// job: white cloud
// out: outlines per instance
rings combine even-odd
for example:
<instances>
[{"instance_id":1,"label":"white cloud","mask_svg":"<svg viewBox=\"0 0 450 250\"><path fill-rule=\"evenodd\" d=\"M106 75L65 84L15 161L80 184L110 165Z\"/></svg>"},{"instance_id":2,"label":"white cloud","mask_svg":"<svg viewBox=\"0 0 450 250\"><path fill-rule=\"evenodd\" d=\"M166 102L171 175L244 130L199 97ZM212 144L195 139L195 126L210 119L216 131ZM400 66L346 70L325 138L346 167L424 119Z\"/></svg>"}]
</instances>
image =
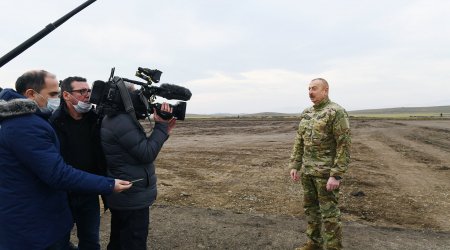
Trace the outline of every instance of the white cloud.
<instances>
[{"instance_id":1,"label":"white cloud","mask_svg":"<svg viewBox=\"0 0 450 250\"><path fill-rule=\"evenodd\" d=\"M445 31L450 18L447 14L450 2L441 0L402 0L392 1L350 0L346 1L246 0L235 2L222 0L212 1L194 0L190 1L176 0L157 3L143 0L128 1L110 0L96 2L72 18L15 59L0 69L0 85L12 87L17 77L28 69L43 68L55 73L61 79L73 74L85 76L91 81L98 79L106 80L111 67L116 66L116 75L132 78L137 66L161 69L164 73L161 82L170 82L191 88L193 95L188 107L190 113L215 113L220 112L237 113L270 111L296 112L311 104L307 95L307 85L312 78L322 77L330 81L330 97L349 110L384 107L440 105L448 104L450 52L447 47L450 42L450 33ZM5 53L47 25L79 5L80 1L66 1L46 0L38 2L29 0L0 1L0 21L6 25L0 26L0 53Z\"/></svg>"},{"instance_id":2,"label":"white cloud","mask_svg":"<svg viewBox=\"0 0 450 250\"><path fill-rule=\"evenodd\" d=\"M198 113L222 112L239 113L245 113L269 111L288 112L297 112L308 104L307 88L309 83L313 76L300 74L295 72L277 69L269 69L265 70L256 70L233 75L227 75L222 72L217 72L213 73L207 78L190 81L188 86L194 95L190 104L196 110L202 110Z\"/></svg>"}]
</instances>

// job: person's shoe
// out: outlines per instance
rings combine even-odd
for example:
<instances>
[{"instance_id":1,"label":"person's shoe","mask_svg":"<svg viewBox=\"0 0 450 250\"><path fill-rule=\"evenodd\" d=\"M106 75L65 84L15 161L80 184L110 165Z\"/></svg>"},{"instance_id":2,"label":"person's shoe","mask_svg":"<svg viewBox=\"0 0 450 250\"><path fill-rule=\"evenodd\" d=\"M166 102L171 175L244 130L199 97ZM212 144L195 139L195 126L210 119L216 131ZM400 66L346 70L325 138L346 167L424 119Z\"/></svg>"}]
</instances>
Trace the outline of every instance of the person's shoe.
<instances>
[{"instance_id":1,"label":"person's shoe","mask_svg":"<svg viewBox=\"0 0 450 250\"><path fill-rule=\"evenodd\" d=\"M309 241L304 245L300 247L294 249L296 250L323 250L323 247L321 245L315 244L312 242Z\"/></svg>"}]
</instances>

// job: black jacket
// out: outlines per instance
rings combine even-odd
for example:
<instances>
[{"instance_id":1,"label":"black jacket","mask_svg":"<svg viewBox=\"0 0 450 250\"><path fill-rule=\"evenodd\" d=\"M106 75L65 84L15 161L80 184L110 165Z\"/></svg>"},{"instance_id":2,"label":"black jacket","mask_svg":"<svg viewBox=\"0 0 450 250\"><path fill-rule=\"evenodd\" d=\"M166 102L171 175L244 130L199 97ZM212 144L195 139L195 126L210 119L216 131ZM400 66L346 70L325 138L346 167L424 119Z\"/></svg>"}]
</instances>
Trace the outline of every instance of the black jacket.
<instances>
[{"instance_id":1,"label":"black jacket","mask_svg":"<svg viewBox=\"0 0 450 250\"><path fill-rule=\"evenodd\" d=\"M115 193L107 197L109 207L112 209L122 210L141 209L150 206L156 198L157 194L155 167L153 163L168 136L168 125L165 123L156 123L150 136L148 138L145 133L136 123L129 114L124 113L116 115L110 116L105 116L102 122L101 135L101 140L107 163L107 175L111 177L130 181L140 179L144 180L135 182L130 189L119 193Z\"/></svg>"},{"instance_id":2,"label":"black jacket","mask_svg":"<svg viewBox=\"0 0 450 250\"><path fill-rule=\"evenodd\" d=\"M99 119L98 115L92 110L85 114L83 119L87 119L90 127L90 131L89 136L92 140L93 146L94 162L95 162L93 166L73 166L88 172L100 175L106 175L106 161L102 149L100 138L101 119ZM69 114L66 107L63 102L62 104L52 115L49 120L56 132L61 145L61 154L65 160L65 161L70 162L71 153L68 146L69 142L68 134L73 132L70 132L66 125L69 119L72 119Z\"/></svg>"}]
</instances>

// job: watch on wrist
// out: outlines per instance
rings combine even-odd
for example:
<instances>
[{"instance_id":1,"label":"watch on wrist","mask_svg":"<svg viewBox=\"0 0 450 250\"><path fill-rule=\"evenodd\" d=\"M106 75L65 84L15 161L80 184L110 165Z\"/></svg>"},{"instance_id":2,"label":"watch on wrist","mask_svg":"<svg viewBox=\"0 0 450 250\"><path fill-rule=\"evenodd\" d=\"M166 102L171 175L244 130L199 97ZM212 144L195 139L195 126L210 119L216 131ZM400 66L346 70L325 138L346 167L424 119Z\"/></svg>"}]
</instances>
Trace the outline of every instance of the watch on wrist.
<instances>
[{"instance_id":1,"label":"watch on wrist","mask_svg":"<svg viewBox=\"0 0 450 250\"><path fill-rule=\"evenodd\" d=\"M337 180L341 180L343 178L340 176L332 176Z\"/></svg>"}]
</instances>

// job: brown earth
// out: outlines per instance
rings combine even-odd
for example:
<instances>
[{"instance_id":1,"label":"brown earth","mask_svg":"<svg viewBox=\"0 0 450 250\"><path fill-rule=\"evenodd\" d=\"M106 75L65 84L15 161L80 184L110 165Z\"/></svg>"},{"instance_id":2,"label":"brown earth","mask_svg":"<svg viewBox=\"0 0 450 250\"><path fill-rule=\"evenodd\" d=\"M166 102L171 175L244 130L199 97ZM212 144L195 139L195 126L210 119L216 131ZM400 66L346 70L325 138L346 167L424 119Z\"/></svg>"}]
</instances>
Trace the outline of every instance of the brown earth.
<instances>
[{"instance_id":1,"label":"brown earth","mask_svg":"<svg viewBox=\"0 0 450 250\"><path fill-rule=\"evenodd\" d=\"M306 242L301 185L290 180L288 164L297 125L298 119L266 118L262 119L221 119L189 120L179 123L158 157L157 166L159 197L152 209L149 239L149 249L291 249ZM450 249L450 120L371 120L353 119L351 123L352 129L352 161L342 183L340 204L344 225L344 245L346 249ZM106 246L108 240L110 213L102 214L102 248Z\"/></svg>"}]
</instances>

